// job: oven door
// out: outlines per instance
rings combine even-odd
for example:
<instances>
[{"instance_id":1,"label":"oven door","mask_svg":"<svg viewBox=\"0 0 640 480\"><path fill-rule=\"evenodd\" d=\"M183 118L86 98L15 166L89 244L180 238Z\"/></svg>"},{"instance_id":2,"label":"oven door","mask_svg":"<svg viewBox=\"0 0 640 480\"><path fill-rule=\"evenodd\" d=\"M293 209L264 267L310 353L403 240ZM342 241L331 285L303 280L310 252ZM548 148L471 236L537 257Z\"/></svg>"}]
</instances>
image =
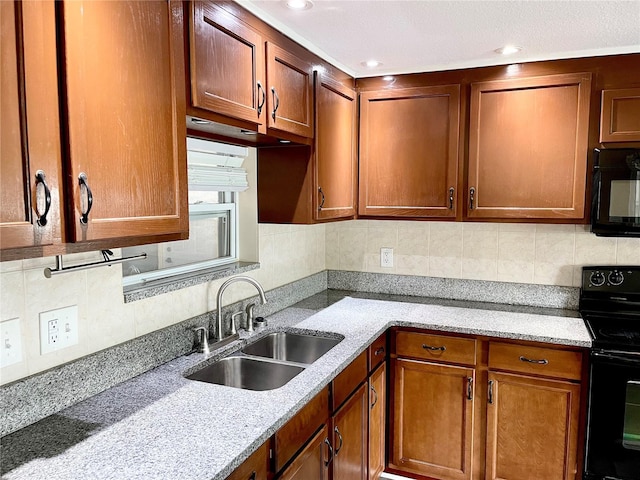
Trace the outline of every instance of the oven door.
<instances>
[{"instance_id":1,"label":"oven door","mask_svg":"<svg viewBox=\"0 0 640 480\"><path fill-rule=\"evenodd\" d=\"M585 467L584 480L640 480L640 354L596 350L591 353L591 377L589 402Z\"/></svg>"}]
</instances>

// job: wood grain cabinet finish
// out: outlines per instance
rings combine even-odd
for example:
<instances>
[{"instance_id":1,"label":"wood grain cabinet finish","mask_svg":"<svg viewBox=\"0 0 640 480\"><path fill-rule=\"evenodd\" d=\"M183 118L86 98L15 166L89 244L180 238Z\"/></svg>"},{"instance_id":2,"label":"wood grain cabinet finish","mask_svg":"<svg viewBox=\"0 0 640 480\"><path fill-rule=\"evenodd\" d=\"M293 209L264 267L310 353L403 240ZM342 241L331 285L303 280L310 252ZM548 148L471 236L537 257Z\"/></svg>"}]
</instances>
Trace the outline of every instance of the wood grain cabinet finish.
<instances>
[{"instance_id":1,"label":"wood grain cabinet finish","mask_svg":"<svg viewBox=\"0 0 640 480\"><path fill-rule=\"evenodd\" d=\"M566 381L541 379L523 375L489 372L489 398L487 408L487 440L486 479L491 480L575 480L577 471L578 429L580 403L580 385Z\"/></svg>"},{"instance_id":2,"label":"wood grain cabinet finish","mask_svg":"<svg viewBox=\"0 0 640 480\"><path fill-rule=\"evenodd\" d=\"M60 200L62 175L57 78L55 21L54 2L7 2L0 2L1 40L1 80L0 177L0 249L50 245L61 241L61 221Z\"/></svg>"},{"instance_id":3,"label":"wood grain cabinet finish","mask_svg":"<svg viewBox=\"0 0 640 480\"><path fill-rule=\"evenodd\" d=\"M368 458L368 480L378 480L385 467L386 433L386 364L382 363L378 367L369 377L368 388L369 386L369 404L368 437L369 441Z\"/></svg>"},{"instance_id":4,"label":"wood grain cabinet finish","mask_svg":"<svg viewBox=\"0 0 640 480\"><path fill-rule=\"evenodd\" d=\"M197 2L190 2L190 30L189 34L190 52L191 100L193 106L257 124L266 124L266 87L264 42L260 34L242 22L229 12L211 2Z\"/></svg>"},{"instance_id":5,"label":"wood grain cabinet finish","mask_svg":"<svg viewBox=\"0 0 640 480\"><path fill-rule=\"evenodd\" d=\"M271 42L266 42L267 72L267 125L270 129L285 131L303 137L313 138L313 68L310 63L286 50Z\"/></svg>"},{"instance_id":6,"label":"wood grain cabinet finish","mask_svg":"<svg viewBox=\"0 0 640 480\"><path fill-rule=\"evenodd\" d=\"M300 453L278 478L280 480L329 480L329 471L333 456L333 449L329 440L329 430L326 424L309 442Z\"/></svg>"},{"instance_id":7,"label":"wood grain cabinet finish","mask_svg":"<svg viewBox=\"0 0 640 480\"><path fill-rule=\"evenodd\" d=\"M269 476L269 442L267 441L236 469L226 480L268 480Z\"/></svg>"},{"instance_id":8,"label":"wood grain cabinet finish","mask_svg":"<svg viewBox=\"0 0 640 480\"><path fill-rule=\"evenodd\" d=\"M368 395L368 386L366 383L361 385L349 399L334 415L332 419L334 456L332 469L334 480L367 480L367 469L368 465L367 444L369 396Z\"/></svg>"},{"instance_id":9,"label":"wood grain cabinet finish","mask_svg":"<svg viewBox=\"0 0 640 480\"><path fill-rule=\"evenodd\" d=\"M392 359L392 366L394 378L391 430L390 467L406 472L444 480L471 479L472 463L473 405L474 405L473 384L475 373L473 368L402 359Z\"/></svg>"},{"instance_id":10,"label":"wood grain cabinet finish","mask_svg":"<svg viewBox=\"0 0 640 480\"><path fill-rule=\"evenodd\" d=\"M640 88L632 88L628 89L611 89L602 91L601 115L600 130L600 142L604 143L611 142L640 142Z\"/></svg>"},{"instance_id":11,"label":"wood grain cabinet finish","mask_svg":"<svg viewBox=\"0 0 640 480\"><path fill-rule=\"evenodd\" d=\"M457 216L457 199L460 104L460 85L443 86L371 91L360 94L360 126L359 215L395 217L434 217L451 218Z\"/></svg>"},{"instance_id":12,"label":"wood grain cabinet finish","mask_svg":"<svg viewBox=\"0 0 640 480\"><path fill-rule=\"evenodd\" d=\"M188 217L186 169L185 120L186 113L184 85L183 9L181 3L172 1L132 2L69 1L62 4L62 32L64 43L65 110L68 123L68 199L70 206L68 230L73 242L124 237L142 237L165 234L188 234Z\"/></svg>"},{"instance_id":13,"label":"wood grain cabinet finish","mask_svg":"<svg viewBox=\"0 0 640 480\"><path fill-rule=\"evenodd\" d=\"M353 217L356 212L357 170L357 96L354 90L339 83L322 73L315 72L315 107L316 123L314 167L315 173L313 211L315 220L322 220L349 217Z\"/></svg>"},{"instance_id":14,"label":"wood grain cabinet finish","mask_svg":"<svg viewBox=\"0 0 640 480\"><path fill-rule=\"evenodd\" d=\"M466 217L475 219L486 218L551 219L582 219L585 214L585 189L587 174L587 161L589 106L591 91L591 73L577 73L492 81L471 84L471 112L469 142L469 167Z\"/></svg>"}]
</instances>

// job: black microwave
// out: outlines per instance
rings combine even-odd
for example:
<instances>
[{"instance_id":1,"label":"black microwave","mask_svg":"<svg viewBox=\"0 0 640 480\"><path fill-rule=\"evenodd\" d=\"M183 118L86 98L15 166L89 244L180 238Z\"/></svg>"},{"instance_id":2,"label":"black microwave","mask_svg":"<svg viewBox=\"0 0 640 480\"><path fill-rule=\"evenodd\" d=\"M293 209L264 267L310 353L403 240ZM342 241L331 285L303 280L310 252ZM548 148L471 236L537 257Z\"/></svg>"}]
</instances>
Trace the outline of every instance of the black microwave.
<instances>
[{"instance_id":1,"label":"black microwave","mask_svg":"<svg viewBox=\"0 0 640 480\"><path fill-rule=\"evenodd\" d=\"M594 167L591 218L591 231L599 236L640 237L640 148L615 148L611 149L594 149Z\"/></svg>"}]
</instances>

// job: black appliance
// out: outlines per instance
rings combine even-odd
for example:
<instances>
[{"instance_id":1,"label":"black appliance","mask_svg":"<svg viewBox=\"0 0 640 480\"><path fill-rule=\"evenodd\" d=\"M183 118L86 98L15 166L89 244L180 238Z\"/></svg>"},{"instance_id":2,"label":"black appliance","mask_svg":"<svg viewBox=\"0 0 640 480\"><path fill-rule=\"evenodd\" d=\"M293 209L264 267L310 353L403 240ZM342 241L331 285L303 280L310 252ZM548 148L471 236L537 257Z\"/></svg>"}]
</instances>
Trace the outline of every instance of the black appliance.
<instances>
[{"instance_id":1,"label":"black appliance","mask_svg":"<svg viewBox=\"0 0 640 480\"><path fill-rule=\"evenodd\" d=\"M579 309L593 339L593 345L590 357L590 379L587 421L584 480L640 480L640 266L604 266L600 267L583 267Z\"/></svg>"},{"instance_id":2,"label":"black appliance","mask_svg":"<svg viewBox=\"0 0 640 480\"><path fill-rule=\"evenodd\" d=\"M616 148L612 149L594 149L594 166L591 219L591 231L600 236L625 236L640 237L640 149L634 148Z\"/></svg>"}]
</instances>

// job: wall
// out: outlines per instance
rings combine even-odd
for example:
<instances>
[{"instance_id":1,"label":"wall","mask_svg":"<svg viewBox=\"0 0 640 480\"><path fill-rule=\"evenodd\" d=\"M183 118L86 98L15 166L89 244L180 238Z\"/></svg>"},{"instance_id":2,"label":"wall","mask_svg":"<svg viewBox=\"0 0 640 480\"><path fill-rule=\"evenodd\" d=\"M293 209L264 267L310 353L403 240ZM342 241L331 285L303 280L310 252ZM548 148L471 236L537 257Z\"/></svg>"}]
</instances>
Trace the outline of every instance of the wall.
<instances>
[{"instance_id":1,"label":"wall","mask_svg":"<svg viewBox=\"0 0 640 480\"><path fill-rule=\"evenodd\" d=\"M518 224L356 220L348 222L333 223L326 226L327 269L497 281L565 286L580 286L581 266L599 264L640 265L640 238L603 238L590 234L588 225ZM394 248L394 268L380 268L380 247Z\"/></svg>"},{"instance_id":2,"label":"wall","mask_svg":"<svg viewBox=\"0 0 640 480\"><path fill-rule=\"evenodd\" d=\"M121 265L63 274L48 279L43 276L43 267L54 267L54 258L45 258L0 263L0 320L20 317L24 361L1 369L0 375L1 385L90 354L215 309L216 293L223 279L125 304L123 299ZM259 281L268 290L325 270L325 226L260 225L258 238L260 269L247 273ZM39 345L39 312L78 304L79 326L79 345L40 356ZM255 290L250 285L236 284L226 291L224 301L230 303L255 295ZM102 258L95 253L65 256L65 263L71 265L84 260L97 261Z\"/></svg>"}]
</instances>

